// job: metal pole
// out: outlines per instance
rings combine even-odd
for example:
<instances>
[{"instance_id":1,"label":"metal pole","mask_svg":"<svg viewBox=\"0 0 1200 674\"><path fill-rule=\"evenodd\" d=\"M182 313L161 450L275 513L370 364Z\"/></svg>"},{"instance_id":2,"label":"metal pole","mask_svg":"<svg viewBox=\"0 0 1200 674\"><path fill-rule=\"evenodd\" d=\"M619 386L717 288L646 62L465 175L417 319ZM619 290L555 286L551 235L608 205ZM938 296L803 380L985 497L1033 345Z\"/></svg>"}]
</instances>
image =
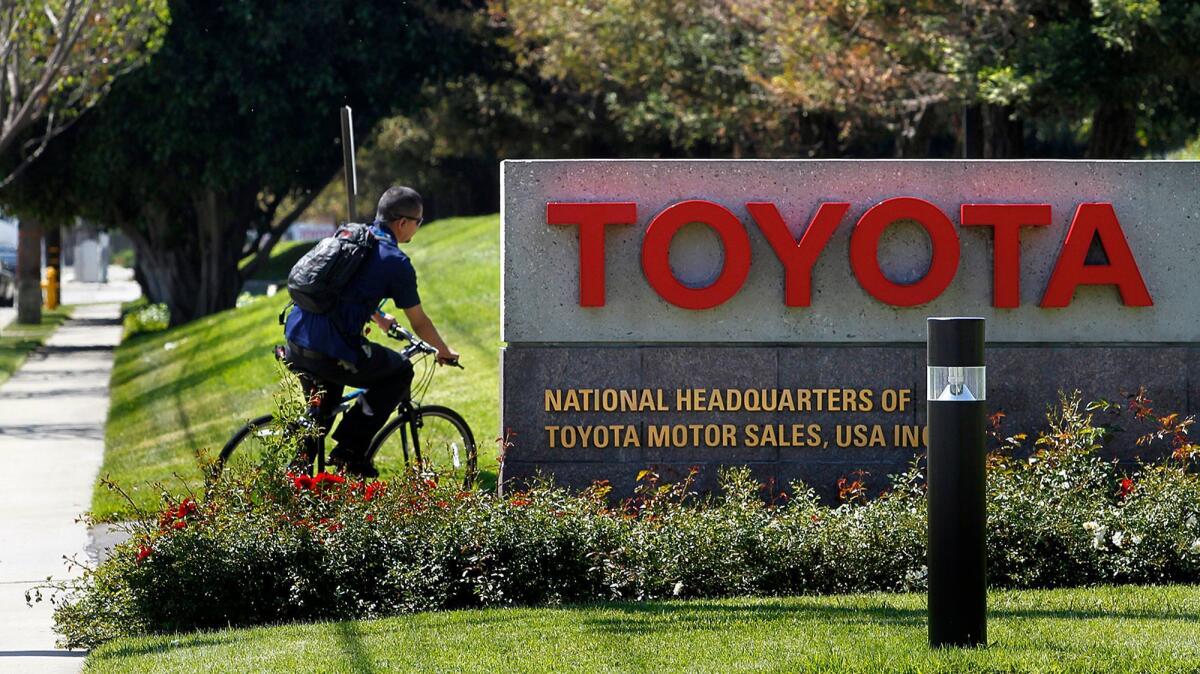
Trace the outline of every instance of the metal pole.
<instances>
[{"instance_id":1,"label":"metal pole","mask_svg":"<svg viewBox=\"0 0 1200 674\"><path fill-rule=\"evenodd\" d=\"M928 580L929 641L932 647L986 646L986 511L985 482L986 380L984 365L984 318L929 318L928 323Z\"/></svg>"},{"instance_id":2,"label":"metal pole","mask_svg":"<svg viewBox=\"0 0 1200 674\"><path fill-rule=\"evenodd\" d=\"M344 176L347 195L347 222L352 222L356 219L355 198L357 191L357 182L351 108L344 105L341 109L341 121L342 143L344 159Z\"/></svg>"}]
</instances>

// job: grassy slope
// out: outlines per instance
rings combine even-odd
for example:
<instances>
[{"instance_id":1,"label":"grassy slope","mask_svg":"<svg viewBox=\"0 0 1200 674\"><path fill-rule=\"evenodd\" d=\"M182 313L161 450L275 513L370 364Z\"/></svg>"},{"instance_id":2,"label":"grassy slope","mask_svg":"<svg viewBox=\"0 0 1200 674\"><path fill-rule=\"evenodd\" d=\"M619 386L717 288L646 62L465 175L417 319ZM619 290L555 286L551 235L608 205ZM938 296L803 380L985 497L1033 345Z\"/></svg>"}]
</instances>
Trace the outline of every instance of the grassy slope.
<instances>
[{"instance_id":1,"label":"grassy slope","mask_svg":"<svg viewBox=\"0 0 1200 674\"><path fill-rule=\"evenodd\" d=\"M254 278L269 281L280 281L286 279L291 268L315 243L311 241L288 241L279 243L272 251L271 256L254 274Z\"/></svg>"},{"instance_id":2,"label":"grassy slope","mask_svg":"<svg viewBox=\"0 0 1200 674\"><path fill-rule=\"evenodd\" d=\"M131 338L117 350L102 476L108 476L128 490L141 508L156 509L160 491L150 483L159 482L176 493L201 481L196 455L205 450L215 453L244 420L273 410L278 378L270 348L284 339L276 318L287 299L284 293L174 329ZM499 225L497 215L446 220L423 227L413 242L404 246L417 268L423 305L450 344L462 354L467 371L440 368L428 399L459 410L473 427L480 446L481 469L495 472L494 439L498 423ZM92 510L99 519L116 519L129 512L129 506L109 489L97 484ZM281 257L298 257L295 245L280 250Z\"/></svg>"},{"instance_id":3,"label":"grassy slope","mask_svg":"<svg viewBox=\"0 0 1200 674\"><path fill-rule=\"evenodd\" d=\"M1103 588L991 593L988 649L980 650L932 650L927 646L924 595L878 595L619 604L550 609L501 609L423 614L372 621L323 623L122 640L102 646L88 657L88 673L143 671L174 672L311 671L336 672L415 671L794 671L853 672L908 671L935 672L996 671L1196 671L1200 666L1200 587L1175 586Z\"/></svg>"},{"instance_id":4,"label":"grassy slope","mask_svg":"<svg viewBox=\"0 0 1200 674\"><path fill-rule=\"evenodd\" d=\"M24 361L28 353L40 345L69 317L71 307L61 306L54 311L42 310L42 322L38 325L20 325L14 321L0 331L0 382L6 380Z\"/></svg>"}]
</instances>

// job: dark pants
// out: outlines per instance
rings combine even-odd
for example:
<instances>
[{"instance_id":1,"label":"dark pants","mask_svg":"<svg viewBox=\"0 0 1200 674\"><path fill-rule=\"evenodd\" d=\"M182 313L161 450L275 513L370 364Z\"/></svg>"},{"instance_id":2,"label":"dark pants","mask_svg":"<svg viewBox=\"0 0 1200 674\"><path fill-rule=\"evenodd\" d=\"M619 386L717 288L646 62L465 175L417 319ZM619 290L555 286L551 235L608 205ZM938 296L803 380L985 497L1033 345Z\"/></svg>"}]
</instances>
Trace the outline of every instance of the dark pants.
<instances>
[{"instance_id":1,"label":"dark pants","mask_svg":"<svg viewBox=\"0 0 1200 674\"><path fill-rule=\"evenodd\" d=\"M372 342L367 353L353 368L343 361L330 358L315 358L289 345L288 359L294 366L311 373L313 381L303 381L309 377L301 377L306 389L311 387L322 390L320 413L322 434L326 433L334 410L341 401L344 386L366 389L364 393L344 415L333 437L340 451L354 455L365 456L370 442L399 404L409 398L413 371L412 365L398 353Z\"/></svg>"}]
</instances>

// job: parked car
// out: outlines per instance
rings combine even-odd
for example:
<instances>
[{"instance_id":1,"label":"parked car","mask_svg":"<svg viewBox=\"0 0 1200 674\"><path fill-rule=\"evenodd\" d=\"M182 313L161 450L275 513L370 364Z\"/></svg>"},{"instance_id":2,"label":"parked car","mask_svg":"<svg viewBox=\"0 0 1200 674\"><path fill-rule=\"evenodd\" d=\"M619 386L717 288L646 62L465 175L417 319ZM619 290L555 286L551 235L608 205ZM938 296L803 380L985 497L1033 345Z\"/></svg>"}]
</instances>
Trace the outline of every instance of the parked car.
<instances>
[{"instance_id":1,"label":"parked car","mask_svg":"<svg viewBox=\"0 0 1200 674\"><path fill-rule=\"evenodd\" d=\"M0 246L0 306L12 306L14 302L16 293L16 264L17 250L11 247Z\"/></svg>"}]
</instances>

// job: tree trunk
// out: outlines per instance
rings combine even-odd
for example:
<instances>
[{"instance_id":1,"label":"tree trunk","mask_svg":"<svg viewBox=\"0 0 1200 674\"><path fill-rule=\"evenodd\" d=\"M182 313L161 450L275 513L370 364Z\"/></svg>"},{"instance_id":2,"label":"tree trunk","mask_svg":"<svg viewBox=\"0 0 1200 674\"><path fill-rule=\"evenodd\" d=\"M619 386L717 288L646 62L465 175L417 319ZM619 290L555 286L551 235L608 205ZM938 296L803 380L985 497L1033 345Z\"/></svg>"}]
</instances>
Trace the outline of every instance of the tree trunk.
<instances>
[{"instance_id":1,"label":"tree trunk","mask_svg":"<svg viewBox=\"0 0 1200 674\"><path fill-rule=\"evenodd\" d=\"M177 222L162 213L144 213L143 228L128 225L122 228L133 241L137 260L139 281L149 301L166 304L170 311L172 325L179 325L235 306L242 283L238 268L239 258L250 222L255 216L255 196L235 195L203 190L193 196L183 214L186 222Z\"/></svg>"},{"instance_id":2,"label":"tree trunk","mask_svg":"<svg viewBox=\"0 0 1200 674\"><path fill-rule=\"evenodd\" d=\"M963 137L963 158L968 159L984 158L983 124L982 105L975 104L963 107L962 133Z\"/></svg>"},{"instance_id":3,"label":"tree trunk","mask_svg":"<svg viewBox=\"0 0 1200 674\"><path fill-rule=\"evenodd\" d=\"M21 324L40 324L42 316L41 264L42 230L40 221L29 216L19 220L17 279L17 322Z\"/></svg>"},{"instance_id":4,"label":"tree trunk","mask_svg":"<svg viewBox=\"0 0 1200 674\"><path fill-rule=\"evenodd\" d=\"M1093 159L1124 159L1131 158L1136 148L1136 114L1128 105L1113 101L1104 101L1093 115L1091 133L1087 150L1087 157Z\"/></svg>"},{"instance_id":5,"label":"tree trunk","mask_svg":"<svg viewBox=\"0 0 1200 674\"><path fill-rule=\"evenodd\" d=\"M930 154L930 148L937 117L937 111L930 106L920 111L913 120L905 125L897 136L896 145L896 158L928 158Z\"/></svg>"},{"instance_id":6,"label":"tree trunk","mask_svg":"<svg viewBox=\"0 0 1200 674\"><path fill-rule=\"evenodd\" d=\"M985 125L983 156L987 158L1023 158L1025 154L1024 147L1024 134L1023 121L1015 116L1014 109L1010 106L984 105L983 110Z\"/></svg>"}]
</instances>

